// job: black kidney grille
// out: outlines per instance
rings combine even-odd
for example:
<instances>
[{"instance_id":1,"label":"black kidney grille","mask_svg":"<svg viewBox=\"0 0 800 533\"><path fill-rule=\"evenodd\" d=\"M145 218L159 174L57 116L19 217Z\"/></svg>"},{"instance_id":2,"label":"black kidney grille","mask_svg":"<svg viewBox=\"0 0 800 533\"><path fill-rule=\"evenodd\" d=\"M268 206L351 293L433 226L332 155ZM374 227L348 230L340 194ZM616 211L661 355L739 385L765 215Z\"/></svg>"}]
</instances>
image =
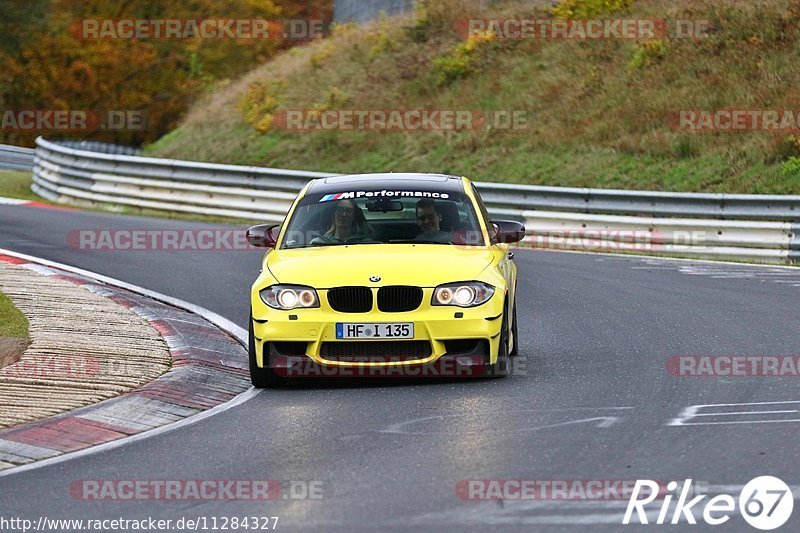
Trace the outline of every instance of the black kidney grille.
<instances>
[{"instance_id":1,"label":"black kidney grille","mask_svg":"<svg viewBox=\"0 0 800 533\"><path fill-rule=\"evenodd\" d=\"M337 287L328 290L327 295L328 302L332 309L339 312L354 313L365 313L371 311L373 304L372 292L370 288L366 287Z\"/></svg>"},{"instance_id":2,"label":"black kidney grille","mask_svg":"<svg viewBox=\"0 0 800 533\"><path fill-rule=\"evenodd\" d=\"M387 286L379 289L377 297L378 307L381 312L401 312L412 311L418 308L422 302L423 296L422 288L410 286Z\"/></svg>"},{"instance_id":3,"label":"black kidney grille","mask_svg":"<svg viewBox=\"0 0 800 533\"><path fill-rule=\"evenodd\" d=\"M357 362L378 362L409 361L428 358L431 354L431 346L429 341L342 341L338 342L322 342L320 349L320 354L324 359Z\"/></svg>"}]
</instances>

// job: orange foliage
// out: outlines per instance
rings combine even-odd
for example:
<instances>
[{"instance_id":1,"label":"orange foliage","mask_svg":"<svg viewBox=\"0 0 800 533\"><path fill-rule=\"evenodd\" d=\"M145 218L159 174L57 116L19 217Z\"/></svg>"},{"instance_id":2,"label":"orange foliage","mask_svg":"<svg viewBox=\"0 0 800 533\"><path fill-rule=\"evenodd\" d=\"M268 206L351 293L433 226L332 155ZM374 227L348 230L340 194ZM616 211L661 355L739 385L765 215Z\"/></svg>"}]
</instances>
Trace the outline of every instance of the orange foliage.
<instances>
[{"instance_id":1,"label":"orange foliage","mask_svg":"<svg viewBox=\"0 0 800 533\"><path fill-rule=\"evenodd\" d=\"M153 141L173 129L196 93L220 81L234 77L269 59L278 51L301 42L283 40L281 35L265 39L82 39L77 29L83 19L321 19L329 22L332 11L332 0L195 0L191 2L142 0L138 1L29 0L25 3L8 2L8 11L0 20L0 111L34 109L87 110L134 110L140 112L145 121L143 128L119 131L69 132L0 130L0 143L31 145L36 136L87 138L130 145Z\"/></svg>"}]
</instances>

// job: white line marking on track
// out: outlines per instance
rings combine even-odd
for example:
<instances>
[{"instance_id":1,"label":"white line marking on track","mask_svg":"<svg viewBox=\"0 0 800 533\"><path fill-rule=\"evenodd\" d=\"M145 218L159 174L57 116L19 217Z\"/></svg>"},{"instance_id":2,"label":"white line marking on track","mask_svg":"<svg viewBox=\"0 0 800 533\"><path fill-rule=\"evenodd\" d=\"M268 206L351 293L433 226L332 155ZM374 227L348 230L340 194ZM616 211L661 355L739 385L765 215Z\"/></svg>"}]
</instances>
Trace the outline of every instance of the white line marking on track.
<instances>
[{"instance_id":1,"label":"white line marking on track","mask_svg":"<svg viewBox=\"0 0 800 533\"><path fill-rule=\"evenodd\" d=\"M704 404L694 405L684 408L679 415L666 423L667 426L708 425L745 424L774 423L800 422L799 418L787 419L759 420L745 420L710 422L701 421L695 422L688 422L692 419L702 417L734 415L744 416L800 413L798 410L765 410L741 411L736 412L717 409L711 412L701 412L702 409L711 408L737 407L760 406L795 405L800 406L800 401L781 401L713 404Z\"/></svg>"},{"instance_id":2,"label":"white line marking on track","mask_svg":"<svg viewBox=\"0 0 800 533\"><path fill-rule=\"evenodd\" d=\"M709 413L698 413L693 416L722 416L745 415L774 414L798 413L798 410L776 410L774 411L762 411L740 412L731 412Z\"/></svg>"},{"instance_id":3,"label":"white line marking on track","mask_svg":"<svg viewBox=\"0 0 800 533\"><path fill-rule=\"evenodd\" d=\"M420 430L416 431L404 429L409 426L430 421L474 416L465 412L464 414L439 415L413 419L393 424L378 431L382 433L412 435L424 435L449 434L444 432ZM530 432L584 423L598 422L593 427L607 428L617 423L622 418L615 416L597 416L551 423L538 426L516 428L510 432L515 433ZM567 411L590 410L594 411L611 410L629 410L633 407L602 407L598 408L538 409L512 410L516 412L524 412L534 414L549 414Z\"/></svg>"},{"instance_id":4,"label":"white line marking on track","mask_svg":"<svg viewBox=\"0 0 800 533\"><path fill-rule=\"evenodd\" d=\"M3 197L0 197L0 205L23 205L28 203L28 201L19 199Z\"/></svg>"}]
</instances>

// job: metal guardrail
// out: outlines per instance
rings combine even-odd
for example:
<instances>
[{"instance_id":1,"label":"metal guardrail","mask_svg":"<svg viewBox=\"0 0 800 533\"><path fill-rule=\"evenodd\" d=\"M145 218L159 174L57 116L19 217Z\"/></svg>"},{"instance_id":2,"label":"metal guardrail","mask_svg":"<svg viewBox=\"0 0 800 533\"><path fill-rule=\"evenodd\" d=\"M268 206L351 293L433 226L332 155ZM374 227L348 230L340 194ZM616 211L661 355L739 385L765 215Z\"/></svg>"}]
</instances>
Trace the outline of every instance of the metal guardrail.
<instances>
[{"instance_id":1,"label":"metal guardrail","mask_svg":"<svg viewBox=\"0 0 800 533\"><path fill-rule=\"evenodd\" d=\"M0 169L31 170L34 165L35 149L0 144ZM115 154L137 156L141 153L141 149L102 142L81 140L63 140L55 143L65 147L81 150L110 154Z\"/></svg>"},{"instance_id":2,"label":"metal guardrail","mask_svg":"<svg viewBox=\"0 0 800 533\"><path fill-rule=\"evenodd\" d=\"M477 183L485 202L489 205L500 205L523 209L537 209L599 214L623 214L668 217L684 217L735 220L778 220L791 221L800 219L800 196L792 196L737 194L686 193L536 186L490 183Z\"/></svg>"},{"instance_id":3,"label":"metal guardrail","mask_svg":"<svg viewBox=\"0 0 800 533\"><path fill-rule=\"evenodd\" d=\"M800 196L678 193L553 187L476 182L482 197L493 215L524 221L529 234L525 241L532 246L585 250L650 252L691 257L707 257L777 263L800 263ZM71 203L105 203L160 210L280 222L300 189L308 180L336 175L327 173L195 162L93 152L64 146L39 138L34 161L32 190L52 201Z\"/></svg>"},{"instance_id":4,"label":"metal guardrail","mask_svg":"<svg viewBox=\"0 0 800 533\"><path fill-rule=\"evenodd\" d=\"M137 148L109 143L95 141L81 140L61 140L56 143L69 148L80 150L110 154L128 155L137 156L141 154L141 150Z\"/></svg>"},{"instance_id":5,"label":"metal guardrail","mask_svg":"<svg viewBox=\"0 0 800 533\"><path fill-rule=\"evenodd\" d=\"M105 203L168 211L272 221L281 221L298 191L311 179L334 175L324 173L193 162L91 152L67 147L38 137L33 178L33 191L51 201L66 202Z\"/></svg>"},{"instance_id":6,"label":"metal guardrail","mask_svg":"<svg viewBox=\"0 0 800 533\"><path fill-rule=\"evenodd\" d=\"M0 169L19 170L29 170L33 167L34 153L34 149L25 148L0 144Z\"/></svg>"}]
</instances>

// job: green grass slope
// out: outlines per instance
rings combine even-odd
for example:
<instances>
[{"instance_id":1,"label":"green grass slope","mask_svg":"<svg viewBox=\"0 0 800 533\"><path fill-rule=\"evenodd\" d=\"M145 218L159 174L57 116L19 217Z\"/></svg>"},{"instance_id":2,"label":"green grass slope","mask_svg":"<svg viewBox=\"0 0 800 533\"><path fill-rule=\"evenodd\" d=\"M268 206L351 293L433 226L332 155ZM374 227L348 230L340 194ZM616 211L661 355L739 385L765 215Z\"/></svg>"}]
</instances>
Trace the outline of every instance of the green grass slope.
<instances>
[{"instance_id":1,"label":"green grass slope","mask_svg":"<svg viewBox=\"0 0 800 533\"><path fill-rule=\"evenodd\" d=\"M800 35L800 5L794 0L634 0L630 8L607 16L622 18L660 18L669 20L711 20L708 38L649 41L601 40L596 41L467 39L455 29L459 20L475 17L552 18L550 4L441 0L409 19L386 19L366 27L341 26L328 38L290 51L197 101L178 128L146 149L148 155L195 160L337 172L424 171L467 175L476 180L554 185L657 190L800 194L800 141L788 131L680 132L669 124L670 115L680 109L800 109ZM525 130L429 131L282 131L274 119L287 109L464 109L525 111L528 121ZM599 0L569 0L573 3L603 3Z\"/></svg>"},{"instance_id":2,"label":"green grass slope","mask_svg":"<svg viewBox=\"0 0 800 533\"><path fill-rule=\"evenodd\" d=\"M5 337L24 338L28 338L28 323L27 319L15 306L8 296L0 291L0 339ZM0 354L1 357L7 354Z\"/></svg>"}]
</instances>

